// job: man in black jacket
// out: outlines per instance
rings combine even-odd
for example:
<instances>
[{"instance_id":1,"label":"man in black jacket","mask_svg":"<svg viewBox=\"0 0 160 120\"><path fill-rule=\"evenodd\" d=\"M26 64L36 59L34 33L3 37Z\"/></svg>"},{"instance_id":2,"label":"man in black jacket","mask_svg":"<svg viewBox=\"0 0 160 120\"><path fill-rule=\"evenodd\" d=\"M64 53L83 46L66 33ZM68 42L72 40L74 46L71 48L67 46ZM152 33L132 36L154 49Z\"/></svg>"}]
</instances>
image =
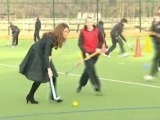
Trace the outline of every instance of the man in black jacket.
<instances>
[{"instance_id":1,"label":"man in black jacket","mask_svg":"<svg viewBox=\"0 0 160 120\"><path fill-rule=\"evenodd\" d=\"M39 40L40 40L39 32L41 28L41 22L38 16L36 20L35 27L34 38L34 42L38 41Z\"/></svg>"},{"instance_id":2,"label":"man in black jacket","mask_svg":"<svg viewBox=\"0 0 160 120\"><path fill-rule=\"evenodd\" d=\"M97 25L97 26L100 30L100 32L101 32L104 39L104 44L106 49L108 49L108 47L105 40L106 34L104 28L104 22L103 21L99 21Z\"/></svg>"},{"instance_id":3,"label":"man in black jacket","mask_svg":"<svg viewBox=\"0 0 160 120\"><path fill-rule=\"evenodd\" d=\"M160 31L160 13L156 13L156 14L153 19L151 27L151 30L149 30L155 34L150 34L150 37L152 37L154 49L155 50L154 52L154 56L153 58L151 67L149 75L147 75L143 78L146 80L150 80L154 79L155 76L156 78L157 72L157 64L160 65L160 35L159 37ZM158 69L159 71L159 68Z\"/></svg>"},{"instance_id":4,"label":"man in black jacket","mask_svg":"<svg viewBox=\"0 0 160 120\"><path fill-rule=\"evenodd\" d=\"M158 63L158 71L160 71L160 55L159 57L158 60L159 58ZM157 13L160 14L160 7L158 7ZM159 47L159 49L160 49L160 48Z\"/></svg>"},{"instance_id":5,"label":"man in black jacket","mask_svg":"<svg viewBox=\"0 0 160 120\"><path fill-rule=\"evenodd\" d=\"M116 48L116 44L118 43L120 47L120 52L121 50L120 55L122 57L128 56L127 52L126 54L125 51L123 44L123 40L125 42L127 42L125 38L122 34L125 22L126 24L127 22L128 21L124 18L122 18L121 21L116 24L112 29L110 34L111 36L112 41L112 45L107 51L105 54L106 54L106 56L110 57L109 54L111 52Z\"/></svg>"},{"instance_id":6,"label":"man in black jacket","mask_svg":"<svg viewBox=\"0 0 160 120\"><path fill-rule=\"evenodd\" d=\"M12 22L8 23L10 24L9 28L10 27L12 31L12 46L17 46L18 44L18 39L20 31L20 30L17 26L12 24Z\"/></svg>"}]
</instances>

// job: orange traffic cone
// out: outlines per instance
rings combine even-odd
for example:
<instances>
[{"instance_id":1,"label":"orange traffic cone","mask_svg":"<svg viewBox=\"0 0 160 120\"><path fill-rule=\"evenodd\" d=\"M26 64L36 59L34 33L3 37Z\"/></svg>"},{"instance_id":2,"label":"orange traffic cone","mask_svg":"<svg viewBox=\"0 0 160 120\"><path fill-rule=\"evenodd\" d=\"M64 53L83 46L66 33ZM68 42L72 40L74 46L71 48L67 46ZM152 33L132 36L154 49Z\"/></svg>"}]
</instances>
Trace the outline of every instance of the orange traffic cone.
<instances>
[{"instance_id":1,"label":"orange traffic cone","mask_svg":"<svg viewBox=\"0 0 160 120\"><path fill-rule=\"evenodd\" d=\"M135 53L134 57L138 57L142 56L141 52L141 48L140 43L139 36L137 36L136 45Z\"/></svg>"}]
</instances>

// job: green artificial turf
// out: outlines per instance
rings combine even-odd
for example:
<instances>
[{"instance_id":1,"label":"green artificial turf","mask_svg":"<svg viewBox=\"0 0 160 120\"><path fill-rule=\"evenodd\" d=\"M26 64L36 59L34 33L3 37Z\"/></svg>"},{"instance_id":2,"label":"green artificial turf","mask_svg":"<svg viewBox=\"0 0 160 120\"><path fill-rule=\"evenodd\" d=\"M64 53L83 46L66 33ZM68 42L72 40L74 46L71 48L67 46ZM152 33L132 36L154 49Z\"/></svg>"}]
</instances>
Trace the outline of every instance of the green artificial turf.
<instances>
[{"instance_id":1,"label":"green artificial turf","mask_svg":"<svg viewBox=\"0 0 160 120\"><path fill-rule=\"evenodd\" d=\"M59 74L58 81L58 92L60 96L64 99L64 103L52 103L48 101L49 88L48 84L42 84L35 94L35 99L39 101L39 105L26 104L25 98L32 84L32 81L28 81L25 77L18 73L18 66L24 57L33 42L28 40L20 41L19 47L12 47L6 46L6 41L1 39L0 44L0 109L0 120L160 120L160 77L156 77L153 81L145 81L142 77L149 73L151 62L153 55L153 51L148 53L144 51L145 42L145 38L141 38L141 47L142 57L133 57L135 50L131 51L125 46L128 53L130 53L129 57L122 58L118 56L119 50L118 46L111 54L110 59L102 55L96 65L96 69L97 73L101 80L103 96L96 96L91 84L89 82L86 87L84 87L80 93L76 93L76 89L81 74L83 70L84 65L83 64L76 68L71 74L67 75L63 74L68 70L74 65L81 59L79 48L77 46L77 40L68 40L65 44L62 49L57 50L53 50L53 60ZM135 49L136 43L136 39L131 37L129 41ZM78 101L78 106L76 107L72 106L73 101ZM110 40L107 41L110 47Z\"/></svg>"}]
</instances>

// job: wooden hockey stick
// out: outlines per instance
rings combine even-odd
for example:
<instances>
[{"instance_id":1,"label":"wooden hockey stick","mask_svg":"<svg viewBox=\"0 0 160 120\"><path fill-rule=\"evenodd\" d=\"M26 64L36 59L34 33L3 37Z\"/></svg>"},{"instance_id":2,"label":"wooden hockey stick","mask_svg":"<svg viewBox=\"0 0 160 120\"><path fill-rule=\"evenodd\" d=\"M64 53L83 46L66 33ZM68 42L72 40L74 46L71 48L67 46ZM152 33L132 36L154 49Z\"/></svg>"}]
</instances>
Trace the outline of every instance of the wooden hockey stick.
<instances>
[{"instance_id":1,"label":"wooden hockey stick","mask_svg":"<svg viewBox=\"0 0 160 120\"><path fill-rule=\"evenodd\" d=\"M140 27L141 26L135 26L135 28L140 29L146 32L147 34L156 36L156 37L160 38L160 33L158 33L151 31L145 29Z\"/></svg>"},{"instance_id":2,"label":"wooden hockey stick","mask_svg":"<svg viewBox=\"0 0 160 120\"><path fill-rule=\"evenodd\" d=\"M80 63L82 63L87 60L88 60L96 55L100 53L101 52L95 52L85 58L78 62L65 73L66 75L70 73L71 72L80 65L82 64Z\"/></svg>"}]
</instances>

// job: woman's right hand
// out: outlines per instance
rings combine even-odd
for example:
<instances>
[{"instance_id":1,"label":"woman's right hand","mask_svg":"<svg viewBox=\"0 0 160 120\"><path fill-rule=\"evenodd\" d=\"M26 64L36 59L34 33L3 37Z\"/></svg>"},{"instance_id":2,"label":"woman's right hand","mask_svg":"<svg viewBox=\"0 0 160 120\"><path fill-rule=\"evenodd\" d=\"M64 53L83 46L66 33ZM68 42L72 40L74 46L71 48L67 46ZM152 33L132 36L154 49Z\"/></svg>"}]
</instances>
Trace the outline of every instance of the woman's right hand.
<instances>
[{"instance_id":1,"label":"woman's right hand","mask_svg":"<svg viewBox=\"0 0 160 120\"><path fill-rule=\"evenodd\" d=\"M48 68L48 75L50 79L53 75L51 68Z\"/></svg>"}]
</instances>

